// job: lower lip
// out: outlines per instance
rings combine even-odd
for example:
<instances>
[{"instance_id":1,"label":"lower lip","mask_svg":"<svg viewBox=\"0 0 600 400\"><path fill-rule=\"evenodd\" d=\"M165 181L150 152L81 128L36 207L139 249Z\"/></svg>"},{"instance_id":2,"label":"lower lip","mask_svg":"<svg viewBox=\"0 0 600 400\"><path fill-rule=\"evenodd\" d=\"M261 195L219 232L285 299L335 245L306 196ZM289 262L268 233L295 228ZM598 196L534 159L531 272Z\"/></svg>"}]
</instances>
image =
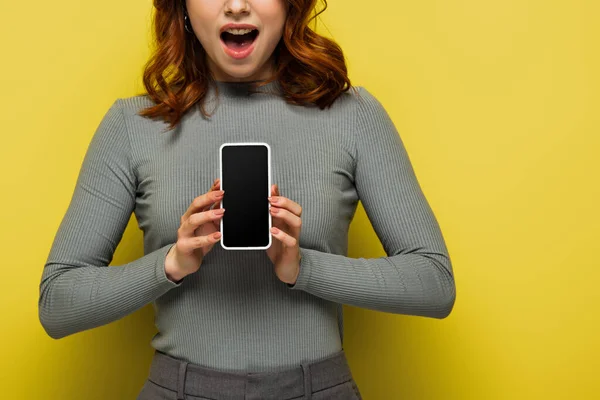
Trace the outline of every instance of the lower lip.
<instances>
[{"instance_id":1,"label":"lower lip","mask_svg":"<svg viewBox=\"0 0 600 400\"><path fill-rule=\"evenodd\" d=\"M231 57L235 59L243 59L249 56L253 51L255 46L254 46L258 38L259 34L255 39L252 44L249 45L249 46L242 50L238 51L236 51L230 48L226 45L222 39L220 39L223 48L225 53Z\"/></svg>"}]
</instances>

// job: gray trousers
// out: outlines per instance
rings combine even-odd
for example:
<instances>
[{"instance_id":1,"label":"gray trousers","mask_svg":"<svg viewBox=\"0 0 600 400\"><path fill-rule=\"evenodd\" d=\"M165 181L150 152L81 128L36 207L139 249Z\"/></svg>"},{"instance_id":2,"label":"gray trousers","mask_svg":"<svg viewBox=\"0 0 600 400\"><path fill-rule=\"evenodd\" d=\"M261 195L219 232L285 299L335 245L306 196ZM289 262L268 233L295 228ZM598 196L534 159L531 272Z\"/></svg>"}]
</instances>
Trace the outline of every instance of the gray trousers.
<instances>
[{"instance_id":1,"label":"gray trousers","mask_svg":"<svg viewBox=\"0 0 600 400\"><path fill-rule=\"evenodd\" d=\"M270 372L250 373L235 373L216 370L185 362L156 351L151 364L149 376L139 394L137 400L262 400L310 399L315 400L363 400L348 365L344 350L325 359L314 362L301 364L294 368Z\"/></svg>"}]
</instances>

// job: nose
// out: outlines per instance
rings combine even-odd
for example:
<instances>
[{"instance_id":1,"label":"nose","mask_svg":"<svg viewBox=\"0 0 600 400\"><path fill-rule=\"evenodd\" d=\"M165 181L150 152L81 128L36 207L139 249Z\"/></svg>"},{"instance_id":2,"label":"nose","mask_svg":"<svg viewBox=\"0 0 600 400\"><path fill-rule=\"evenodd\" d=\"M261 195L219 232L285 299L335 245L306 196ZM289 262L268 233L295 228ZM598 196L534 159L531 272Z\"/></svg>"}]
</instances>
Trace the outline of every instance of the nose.
<instances>
[{"instance_id":1,"label":"nose","mask_svg":"<svg viewBox=\"0 0 600 400\"><path fill-rule=\"evenodd\" d=\"M228 15L233 14L248 13L249 11L248 7L247 0L227 0L225 6L225 13Z\"/></svg>"}]
</instances>

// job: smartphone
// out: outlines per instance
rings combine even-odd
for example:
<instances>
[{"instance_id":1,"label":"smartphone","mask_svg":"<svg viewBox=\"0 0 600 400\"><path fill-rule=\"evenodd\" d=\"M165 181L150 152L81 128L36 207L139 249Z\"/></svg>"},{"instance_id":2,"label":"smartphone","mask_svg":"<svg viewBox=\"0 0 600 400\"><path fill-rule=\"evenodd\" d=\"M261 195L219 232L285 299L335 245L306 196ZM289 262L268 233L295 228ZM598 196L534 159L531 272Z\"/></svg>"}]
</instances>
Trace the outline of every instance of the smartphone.
<instances>
[{"instance_id":1,"label":"smartphone","mask_svg":"<svg viewBox=\"0 0 600 400\"><path fill-rule=\"evenodd\" d=\"M240 142L238 143L225 143L220 146L220 190L226 191L220 203L225 212L220 222L221 239L220 243L223 248L229 250L256 250L270 248L272 241L272 236L270 230L272 226L272 220L268 198L271 194L271 147L265 142Z\"/></svg>"}]
</instances>

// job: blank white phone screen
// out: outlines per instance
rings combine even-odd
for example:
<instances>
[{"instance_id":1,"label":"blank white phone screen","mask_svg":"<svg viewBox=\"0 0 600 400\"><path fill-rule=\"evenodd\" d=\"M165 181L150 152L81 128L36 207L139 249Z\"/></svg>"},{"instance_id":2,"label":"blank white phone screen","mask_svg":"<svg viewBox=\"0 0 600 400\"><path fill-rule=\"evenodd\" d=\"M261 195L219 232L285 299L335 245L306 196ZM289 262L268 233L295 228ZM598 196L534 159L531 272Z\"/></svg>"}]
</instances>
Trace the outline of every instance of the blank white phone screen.
<instances>
[{"instance_id":1,"label":"blank white phone screen","mask_svg":"<svg viewBox=\"0 0 600 400\"><path fill-rule=\"evenodd\" d=\"M221 189L225 191L221 206L226 210L222 220L223 226L223 244L227 247L258 247L267 246L269 242L269 205L268 198L270 194L268 149L263 145L227 145L222 148L221 158L222 166L222 182Z\"/></svg>"}]
</instances>

